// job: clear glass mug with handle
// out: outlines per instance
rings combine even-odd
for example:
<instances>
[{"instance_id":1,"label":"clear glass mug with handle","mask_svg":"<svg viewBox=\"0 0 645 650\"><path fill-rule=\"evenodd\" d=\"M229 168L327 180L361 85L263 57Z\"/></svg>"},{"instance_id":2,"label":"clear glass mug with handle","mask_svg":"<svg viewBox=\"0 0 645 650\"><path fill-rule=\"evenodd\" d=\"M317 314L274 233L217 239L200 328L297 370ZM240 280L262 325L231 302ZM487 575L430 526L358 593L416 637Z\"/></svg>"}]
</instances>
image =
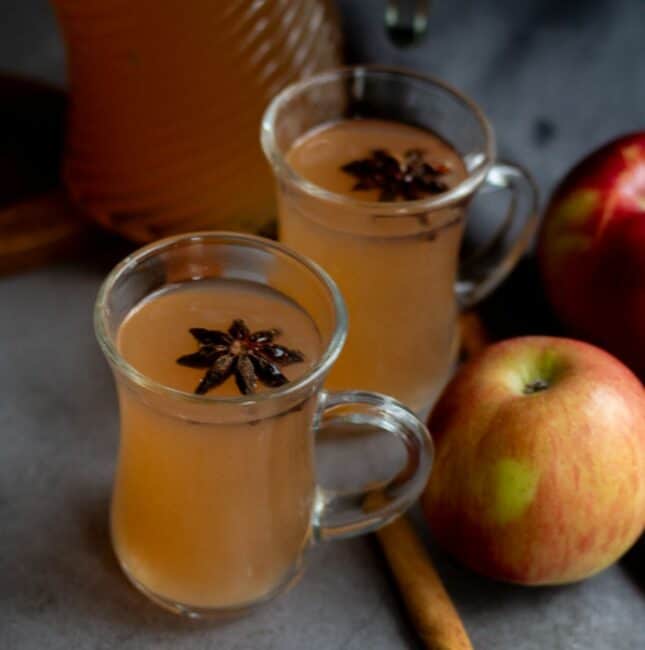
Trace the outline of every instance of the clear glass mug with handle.
<instances>
[{"instance_id":1,"label":"clear glass mug with handle","mask_svg":"<svg viewBox=\"0 0 645 650\"><path fill-rule=\"evenodd\" d=\"M428 480L433 453L431 439L423 423L403 405L386 396L367 392L327 392L322 386L346 339L347 321L344 303L335 284L319 266L276 242L240 234L210 232L177 236L149 245L125 259L107 276L94 307L97 339L113 371L118 392L121 421L121 439L111 507L111 536L118 561L133 584L157 603L177 613L195 617L237 613L272 599L299 576L307 549L316 541L348 537L373 531L404 511L418 496ZM307 313L319 333L321 354L304 374L283 386L245 396L196 395L169 387L141 373L121 353L118 342L119 328L131 310L164 288L181 289L183 282L235 280L277 290ZM392 437L401 444L408 461L403 472L389 481L372 473L366 483L378 478L386 498L378 510L363 510L365 492L318 486L314 459L318 433L338 431L337 427L363 428L362 444L373 443L375 436Z\"/></svg>"},{"instance_id":2,"label":"clear glass mug with handle","mask_svg":"<svg viewBox=\"0 0 645 650\"><path fill-rule=\"evenodd\" d=\"M356 385L395 396L419 414L426 415L452 372L458 349L458 309L473 306L501 282L525 251L537 224L537 192L529 175L516 165L497 162L494 134L488 120L472 100L440 81L411 71L377 66L359 66L330 71L288 87L275 97L264 115L261 131L262 146L277 180L280 240L319 263L336 280L346 301L351 324L347 344L329 376L328 385L336 390ZM293 143L323 125L356 118L370 118L417 126L433 133L456 150L465 168L463 180L445 192L416 200L379 202L362 200L359 192L344 194L329 191L298 174L287 158ZM459 260L468 205L481 189L498 189L510 194L509 208L485 246L466 258Z\"/></svg>"}]
</instances>

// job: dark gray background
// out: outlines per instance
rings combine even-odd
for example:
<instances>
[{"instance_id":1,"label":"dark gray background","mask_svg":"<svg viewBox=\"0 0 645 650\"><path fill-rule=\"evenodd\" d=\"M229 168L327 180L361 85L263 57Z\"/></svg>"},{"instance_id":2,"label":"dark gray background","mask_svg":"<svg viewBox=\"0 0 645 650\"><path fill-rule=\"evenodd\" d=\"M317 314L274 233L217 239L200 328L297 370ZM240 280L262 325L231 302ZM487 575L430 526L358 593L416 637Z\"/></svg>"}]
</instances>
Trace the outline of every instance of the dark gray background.
<instances>
[{"instance_id":1,"label":"dark gray background","mask_svg":"<svg viewBox=\"0 0 645 650\"><path fill-rule=\"evenodd\" d=\"M92 337L91 308L97 286L113 259L112 251L82 263L70 262L0 280L0 648L26 650L125 649L180 649L379 650L416 647L376 546L369 538L315 548L305 580L292 592L251 617L219 626L183 622L155 608L126 585L116 566L108 544L107 501L116 445L116 409L111 379ZM549 1L435 0L427 40L416 50L400 51L390 45L382 32L382 0L342 0L351 59L407 65L442 77L472 96L483 106L496 128L501 154L531 169L545 197L562 174L579 156L618 134L645 127L645 4L640 0ZM527 589L489 583L455 566L436 550L435 557L477 648L503 650L639 650L645 647L645 551L642 541L623 562L584 584L561 588ZM44 0L0 1L0 72L17 72L64 84L63 53L50 10ZM518 309L519 294L533 271L529 261L489 302L497 311L519 312L514 329L537 330L539 299L528 295L532 308Z\"/></svg>"}]
</instances>

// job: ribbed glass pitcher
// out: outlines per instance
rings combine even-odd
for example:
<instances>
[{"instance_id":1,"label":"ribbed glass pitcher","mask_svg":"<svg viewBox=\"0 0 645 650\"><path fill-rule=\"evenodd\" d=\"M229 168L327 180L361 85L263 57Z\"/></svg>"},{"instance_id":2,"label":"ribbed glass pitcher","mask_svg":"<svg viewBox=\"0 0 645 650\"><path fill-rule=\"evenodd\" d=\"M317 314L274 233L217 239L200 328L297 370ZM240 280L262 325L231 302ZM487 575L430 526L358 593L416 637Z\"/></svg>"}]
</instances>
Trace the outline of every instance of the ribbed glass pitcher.
<instances>
[{"instance_id":1,"label":"ribbed glass pitcher","mask_svg":"<svg viewBox=\"0 0 645 650\"><path fill-rule=\"evenodd\" d=\"M135 0L52 0L67 45L68 71L71 96L63 177L72 199L87 216L135 241L149 241L175 232L213 228L259 232L273 216L272 177L261 153L258 137L260 118L270 98L290 82L340 63L340 32L332 0Z\"/></svg>"}]
</instances>

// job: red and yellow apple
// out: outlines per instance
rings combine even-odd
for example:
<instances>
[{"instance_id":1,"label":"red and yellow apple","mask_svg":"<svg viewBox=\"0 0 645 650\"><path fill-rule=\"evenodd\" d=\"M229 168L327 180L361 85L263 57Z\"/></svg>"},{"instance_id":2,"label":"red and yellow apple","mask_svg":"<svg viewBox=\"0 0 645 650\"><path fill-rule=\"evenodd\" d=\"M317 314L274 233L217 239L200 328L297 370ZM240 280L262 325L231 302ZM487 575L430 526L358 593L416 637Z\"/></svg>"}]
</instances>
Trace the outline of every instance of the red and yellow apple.
<instances>
[{"instance_id":1,"label":"red and yellow apple","mask_svg":"<svg viewBox=\"0 0 645 650\"><path fill-rule=\"evenodd\" d=\"M463 367L448 386L431 416L430 428L437 444L434 471L421 501L434 538L451 554L475 571L497 579L530 585L555 584L580 580L603 569L622 556L645 528L645 390L629 369L608 353L587 343L552 337L521 337L493 345Z\"/></svg>"},{"instance_id":2,"label":"red and yellow apple","mask_svg":"<svg viewBox=\"0 0 645 650\"><path fill-rule=\"evenodd\" d=\"M557 314L574 334L598 344L617 355L639 375L645 378L645 132L628 135L608 144L579 163L556 190L547 209L539 237L538 254L546 292Z\"/></svg>"}]
</instances>

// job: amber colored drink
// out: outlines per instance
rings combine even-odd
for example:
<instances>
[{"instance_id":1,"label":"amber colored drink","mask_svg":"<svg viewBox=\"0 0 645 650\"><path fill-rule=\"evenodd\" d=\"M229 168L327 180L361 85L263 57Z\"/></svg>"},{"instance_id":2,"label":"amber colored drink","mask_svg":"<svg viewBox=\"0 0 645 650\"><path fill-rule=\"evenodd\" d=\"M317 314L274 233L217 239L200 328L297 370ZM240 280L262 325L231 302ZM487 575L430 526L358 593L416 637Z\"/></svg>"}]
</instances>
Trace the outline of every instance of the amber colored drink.
<instances>
[{"instance_id":1,"label":"amber colored drink","mask_svg":"<svg viewBox=\"0 0 645 650\"><path fill-rule=\"evenodd\" d=\"M289 83L340 63L340 36L332 0L234 0L52 0L66 44L71 97L63 175L69 193L86 215L136 241L150 241L172 233L214 228L257 232L274 217L274 203L270 170L263 159L258 141L259 118L272 96Z\"/></svg>"},{"instance_id":2,"label":"amber colored drink","mask_svg":"<svg viewBox=\"0 0 645 650\"><path fill-rule=\"evenodd\" d=\"M179 603L197 608L231 608L267 597L292 577L309 539L314 483L312 421L316 396L308 397L298 408L261 420L249 418L232 423L203 422L164 411L150 396L143 400L131 384L119 383L121 415L121 442L112 508L112 531L115 550L126 573L147 592L166 603ZM178 365L175 359L197 349L189 328L227 329L233 320L242 317L252 331L280 327L280 344L302 351L306 360L281 369L290 381L307 372L321 354L321 338L311 318L297 305L273 289L250 282L217 279L195 281L169 287L145 299L128 314L118 331L118 348L123 357L142 374L171 388L192 393L204 371ZM206 395L213 398L240 395L232 377Z\"/></svg>"},{"instance_id":3,"label":"amber colored drink","mask_svg":"<svg viewBox=\"0 0 645 650\"><path fill-rule=\"evenodd\" d=\"M450 374L457 348L457 307L454 290L460 241L463 227L463 205L420 216L421 222L395 216L396 202L392 203L392 215L371 218L368 206L345 211L336 203L314 196L279 191L280 238L288 245L321 264L338 284L347 304L350 324L347 342L328 379L328 385L333 389L362 388L392 395L418 412L424 412L437 396ZM399 158L412 149L422 149L427 160L446 168L441 180L449 189L466 177L466 169L460 156L450 145L429 131L394 122L363 119L354 119L323 125L297 139L286 156L288 163L298 174L319 187L361 201L378 201L379 190L353 190L356 179L340 169L346 163L369 156L373 150L382 149Z\"/></svg>"}]
</instances>

